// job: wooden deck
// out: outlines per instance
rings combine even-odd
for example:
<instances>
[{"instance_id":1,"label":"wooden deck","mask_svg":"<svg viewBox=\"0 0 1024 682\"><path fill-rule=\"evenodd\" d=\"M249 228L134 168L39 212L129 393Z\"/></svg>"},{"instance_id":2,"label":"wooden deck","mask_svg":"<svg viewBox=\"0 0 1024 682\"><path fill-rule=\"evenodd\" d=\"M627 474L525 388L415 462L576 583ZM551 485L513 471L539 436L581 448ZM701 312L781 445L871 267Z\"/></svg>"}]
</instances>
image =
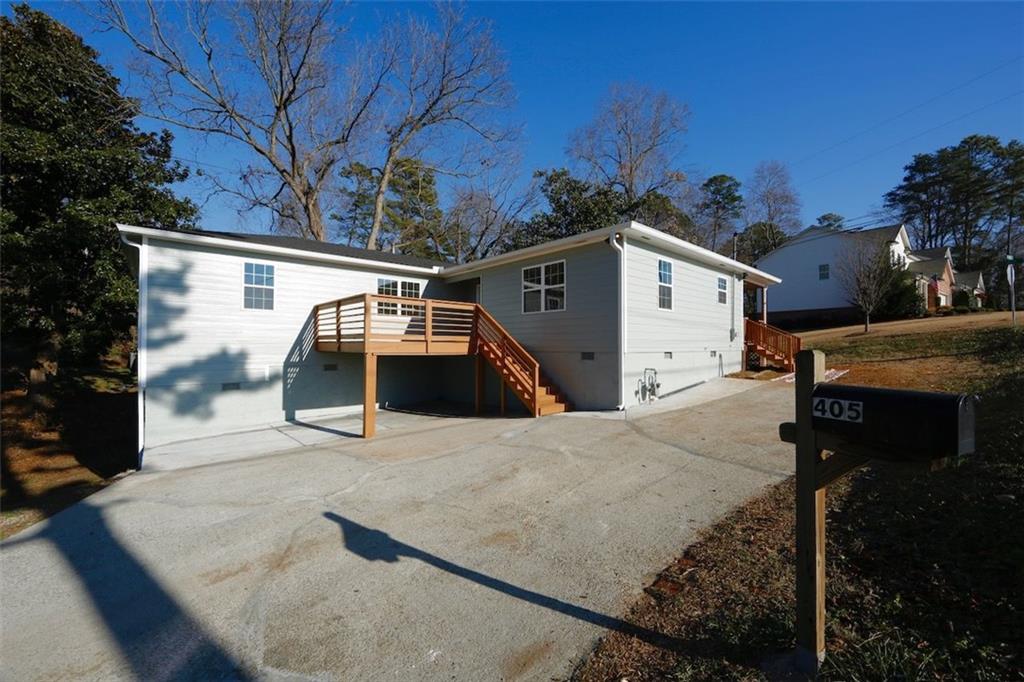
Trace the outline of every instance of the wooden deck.
<instances>
[{"instance_id":1,"label":"wooden deck","mask_svg":"<svg viewBox=\"0 0 1024 682\"><path fill-rule=\"evenodd\" d=\"M756 354L764 360L766 364L779 363L788 371L795 371L796 354L801 350L801 339L794 335L762 322L750 319L745 319L745 328L744 343L748 353Z\"/></svg>"},{"instance_id":2,"label":"wooden deck","mask_svg":"<svg viewBox=\"0 0 1024 682\"><path fill-rule=\"evenodd\" d=\"M369 294L360 294L316 305L314 309L316 349L321 352L357 353L364 355L364 438L373 436L375 419L377 356L438 355L476 355L476 406L479 413L483 401L484 364L490 364L501 380L500 407L504 415L506 393L509 389L534 417L571 410L567 400L554 384L542 374L537 360L511 336L505 328L479 304L465 302Z\"/></svg>"}]
</instances>

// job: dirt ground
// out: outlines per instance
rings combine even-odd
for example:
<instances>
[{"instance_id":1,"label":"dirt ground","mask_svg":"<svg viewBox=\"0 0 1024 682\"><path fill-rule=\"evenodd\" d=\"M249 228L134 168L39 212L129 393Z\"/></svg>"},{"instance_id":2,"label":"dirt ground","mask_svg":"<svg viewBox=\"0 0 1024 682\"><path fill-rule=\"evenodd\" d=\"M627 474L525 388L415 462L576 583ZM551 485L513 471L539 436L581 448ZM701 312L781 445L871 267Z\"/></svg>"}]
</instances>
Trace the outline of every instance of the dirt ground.
<instances>
[{"instance_id":1,"label":"dirt ground","mask_svg":"<svg viewBox=\"0 0 1024 682\"><path fill-rule=\"evenodd\" d=\"M896 475L868 467L849 475L827 490L827 659L820 679L841 680L908 679L1024 679L1024 530L1020 493L1024 472L1024 412L1019 396L1024 387L1024 332L976 330L1006 320L1006 315L975 315L897 323L894 331L869 335L820 337L809 345L826 351L829 367L850 369L841 382L893 387L978 393L978 453L960 464L929 475ZM658 576L624 618L641 627L661 633L666 642L642 642L621 633L610 634L578 668L573 680L590 682L618 680L758 680L793 679L785 654L793 649L794 580L793 479L753 499L710 528ZM927 333L941 328L949 332L938 336Z\"/></svg>"},{"instance_id":2,"label":"dirt ground","mask_svg":"<svg viewBox=\"0 0 1024 682\"><path fill-rule=\"evenodd\" d=\"M875 323L868 334L864 334L862 325L850 326L796 333L805 342L804 347L808 347L807 342L811 342L811 348L815 343L842 338L872 337L935 332L946 330L986 327L1010 324L1011 312L980 312L974 313ZM1024 313L1018 312L1018 325L1024 325Z\"/></svg>"},{"instance_id":3,"label":"dirt ground","mask_svg":"<svg viewBox=\"0 0 1024 682\"><path fill-rule=\"evenodd\" d=\"M33 402L16 377L6 376L4 389L1 396L3 438L1 464L2 490L0 494L0 538L8 537L103 488L132 466L135 447L136 399L127 370L113 363L92 372L55 384L39 402Z\"/></svg>"}]
</instances>

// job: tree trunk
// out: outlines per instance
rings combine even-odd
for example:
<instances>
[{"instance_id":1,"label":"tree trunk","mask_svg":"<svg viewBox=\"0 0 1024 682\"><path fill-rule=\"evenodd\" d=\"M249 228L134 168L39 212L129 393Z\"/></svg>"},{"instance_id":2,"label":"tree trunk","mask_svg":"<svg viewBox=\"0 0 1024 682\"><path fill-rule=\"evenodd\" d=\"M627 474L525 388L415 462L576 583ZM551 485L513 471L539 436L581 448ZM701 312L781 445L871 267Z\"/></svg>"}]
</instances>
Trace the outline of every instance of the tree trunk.
<instances>
[{"instance_id":1,"label":"tree trunk","mask_svg":"<svg viewBox=\"0 0 1024 682\"><path fill-rule=\"evenodd\" d=\"M320 241L326 241L326 230L322 212L317 194L307 195L305 202L305 211L308 220L310 233L315 240Z\"/></svg>"},{"instance_id":2,"label":"tree trunk","mask_svg":"<svg viewBox=\"0 0 1024 682\"><path fill-rule=\"evenodd\" d=\"M385 200L393 170L394 161L394 157L390 151L385 162L377 188L375 196L374 212L371 230L367 242L366 248L370 250L377 249L385 206Z\"/></svg>"},{"instance_id":3,"label":"tree trunk","mask_svg":"<svg viewBox=\"0 0 1024 682\"><path fill-rule=\"evenodd\" d=\"M870 313L865 313L864 326L864 332L867 333L870 331Z\"/></svg>"}]
</instances>

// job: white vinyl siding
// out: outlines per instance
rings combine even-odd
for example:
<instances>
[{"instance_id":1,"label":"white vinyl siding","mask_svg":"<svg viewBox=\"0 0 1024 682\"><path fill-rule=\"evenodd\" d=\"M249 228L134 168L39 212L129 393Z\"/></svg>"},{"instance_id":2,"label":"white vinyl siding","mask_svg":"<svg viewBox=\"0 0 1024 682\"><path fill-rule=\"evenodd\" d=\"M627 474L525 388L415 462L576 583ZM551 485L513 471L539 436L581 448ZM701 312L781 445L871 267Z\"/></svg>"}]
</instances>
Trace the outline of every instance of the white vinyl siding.
<instances>
[{"instance_id":1,"label":"white vinyl siding","mask_svg":"<svg viewBox=\"0 0 1024 682\"><path fill-rule=\"evenodd\" d=\"M149 273L146 304L148 319L146 415L147 445L285 421L287 415L314 417L357 409L362 401L362 368L360 355L341 353L318 353L312 350L311 310L315 304L378 290L378 278L408 280L419 285L422 294L432 296L435 288L447 295L449 288L426 275L393 277L384 271L338 267L299 259L260 256L259 262L273 266L274 314L258 314L241 306L240 280L246 262L254 262L252 255L224 248L173 243L150 238L148 253ZM382 365L380 400L395 400L396 394L387 387L400 385L404 397L416 398L417 377L387 379L403 360ZM430 365L409 361L402 371L415 372ZM337 371L324 371L325 364L337 365ZM423 400L437 396L425 393Z\"/></svg>"}]
</instances>

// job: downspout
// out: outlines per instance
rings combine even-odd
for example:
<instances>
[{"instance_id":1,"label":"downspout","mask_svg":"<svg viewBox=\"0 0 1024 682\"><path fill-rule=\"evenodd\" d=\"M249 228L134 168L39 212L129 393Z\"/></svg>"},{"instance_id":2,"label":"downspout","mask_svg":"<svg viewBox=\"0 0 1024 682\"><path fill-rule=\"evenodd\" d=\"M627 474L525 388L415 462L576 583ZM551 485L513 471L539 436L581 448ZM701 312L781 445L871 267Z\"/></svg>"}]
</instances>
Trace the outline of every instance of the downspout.
<instances>
[{"instance_id":1,"label":"downspout","mask_svg":"<svg viewBox=\"0 0 1024 682\"><path fill-rule=\"evenodd\" d=\"M616 239L619 234L616 229L611 229L608 241L609 245L619 253L618 286L619 312L620 316L618 328L618 378L620 403L616 406L616 410L624 410L626 405L625 390L624 363L626 348L626 322L627 318L626 279L625 234L621 235L622 239L621 246Z\"/></svg>"},{"instance_id":2,"label":"downspout","mask_svg":"<svg viewBox=\"0 0 1024 682\"><path fill-rule=\"evenodd\" d=\"M148 312L147 308L148 290L148 237L143 236L140 243L129 241L122 232L119 237L125 245L137 249L139 253L138 270L138 289L137 352L136 364L137 378L137 467L141 468L143 459L145 436L145 397L147 364L146 363L146 349L148 330Z\"/></svg>"}]
</instances>

